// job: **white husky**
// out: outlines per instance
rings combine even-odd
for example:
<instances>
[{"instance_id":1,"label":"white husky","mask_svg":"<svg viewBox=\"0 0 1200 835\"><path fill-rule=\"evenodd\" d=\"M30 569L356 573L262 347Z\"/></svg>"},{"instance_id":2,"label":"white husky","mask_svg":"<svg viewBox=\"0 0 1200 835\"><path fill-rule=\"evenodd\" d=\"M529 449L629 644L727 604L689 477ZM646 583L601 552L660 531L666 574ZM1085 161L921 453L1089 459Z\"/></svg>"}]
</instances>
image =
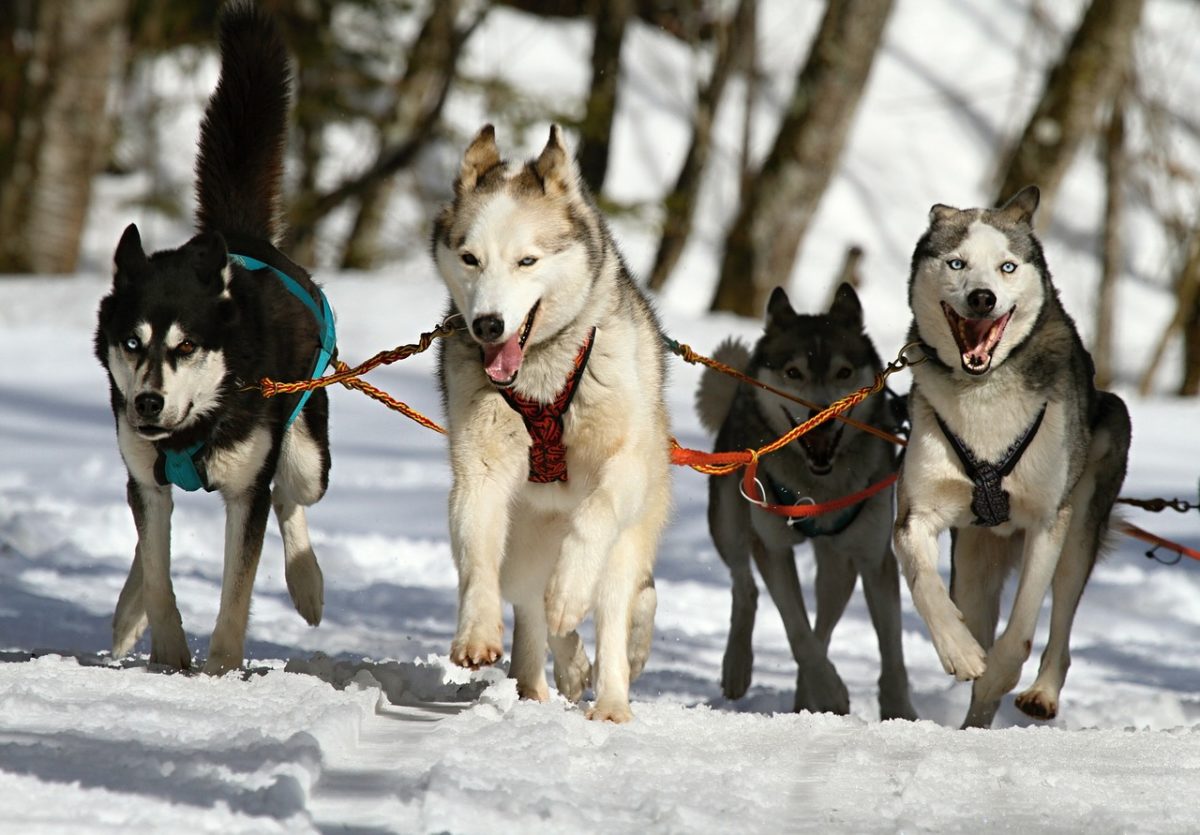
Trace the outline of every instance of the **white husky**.
<instances>
[{"instance_id":1,"label":"white husky","mask_svg":"<svg viewBox=\"0 0 1200 835\"><path fill-rule=\"evenodd\" d=\"M439 371L447 412L453 482L449 504L451 545L459 576L459 615L450 658L465 667L492 664L502 655L502 596L515 605L511 671L523 698L548 699L545 666L547 641L553 651L556 688L572 702L580 699L591 674L595 693L589 718L629 721L628 688L648 658L656 600L651 569L669 505L669 436L663 395L664 347L656 318L634 283L555 126L537 160L511 165L501 160L491 125L484 127L465 152L451 202L436 219L432 244L435 263L467 328L442 342ZM575 629L589 612L595 612L596 660L594 673Z\"/></svg>"}]
</instances>

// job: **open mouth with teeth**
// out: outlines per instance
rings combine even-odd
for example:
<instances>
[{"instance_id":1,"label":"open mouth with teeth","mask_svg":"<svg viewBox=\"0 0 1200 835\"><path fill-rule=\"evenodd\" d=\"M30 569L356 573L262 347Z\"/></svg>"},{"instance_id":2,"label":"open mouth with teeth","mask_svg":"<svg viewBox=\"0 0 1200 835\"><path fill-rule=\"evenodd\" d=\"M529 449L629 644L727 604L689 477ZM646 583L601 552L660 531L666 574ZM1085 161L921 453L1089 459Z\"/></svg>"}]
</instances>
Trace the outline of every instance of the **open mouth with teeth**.
<instances>
[{"instance_id":1,"label":"open mouth with teeth","mask_svg":"<svg viewBox=\"0 0 1200 835\"><path fill-rule=\"evenodd\" d=\"M830 419L800 436L797 440L804 452L811 472L815 475L822 476L832 471L833 460L841 440L844 424L836 419ZM798 425L816 415L817 411L810 411L809 415L802 420L798 420L786 407L781 407L789 422L794 426Z\"/></svg>"},{"instance_id":2,"label":"open mouth with teeth","mask_svg":"<svg viewBox=\"0 0 1200 835\"><path fill-rule=\"evenodd\" d=\"M968 318L960 316L950 305L943 301L941 305L960 353L962 367L968 374L979 375L989 371L994 350L1000 342L1010 318L1015 310L1015 306L1002 316L995 318Z\"/></svg>"},{"instance_id":3,"label":"open mouth with teeth","mask_svg":"<svg viewBox=\"0 0 1200 835\"><path fill-rule=\"evenodd\" d=\"M482 345L484 368L485 372L495 386L506 389L514 384L524 357L525 346L533 329L540 303L540 299L533 306L521 326L511 337L503 342Z\"/></svg>"}]
</instances>

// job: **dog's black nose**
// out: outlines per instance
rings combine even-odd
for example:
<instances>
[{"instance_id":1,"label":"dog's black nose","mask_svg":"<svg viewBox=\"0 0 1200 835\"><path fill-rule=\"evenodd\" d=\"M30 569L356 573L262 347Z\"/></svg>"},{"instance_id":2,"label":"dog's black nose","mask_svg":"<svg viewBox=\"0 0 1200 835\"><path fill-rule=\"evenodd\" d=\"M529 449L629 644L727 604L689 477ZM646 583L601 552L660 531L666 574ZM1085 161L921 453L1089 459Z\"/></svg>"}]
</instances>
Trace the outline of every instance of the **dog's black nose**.
<instances>
[{"instance_id":1,"label":"dog's black nose","mask_svg":"<svg viewBox=\"0 0 1200 835\"><path fill-rule=\"evenodd\" d=\"M984 316L992 312L996 303L996 299L995 295L992 291L985 289L977 289L970 292L967 299L970 310L978 316Z\"/></svg>"},{"instance_id":2,"label":"dog's black nose","mask_svg":"<svg viewBox=\"0 0 1200 835\"><path fill-rule=\"evenodd\" d=\"M472 324L472 331L479 340L486 342L495 342L504 333L505 327L503 318L496 315L486 315L475 318Z\"/></svg>"},{"instance_id":3,"label":"dog's black nose","mask_svg":"<svg viewBox=\"0 0 1200 835\"><path fill-rule=\"evenodd\" d=\"M164 398L159 394L151 392L144 392L137 395L134 402L135 409L138 415L143 418L154 418L160 415L165 404Z\"/></svg>"}]
</instances>

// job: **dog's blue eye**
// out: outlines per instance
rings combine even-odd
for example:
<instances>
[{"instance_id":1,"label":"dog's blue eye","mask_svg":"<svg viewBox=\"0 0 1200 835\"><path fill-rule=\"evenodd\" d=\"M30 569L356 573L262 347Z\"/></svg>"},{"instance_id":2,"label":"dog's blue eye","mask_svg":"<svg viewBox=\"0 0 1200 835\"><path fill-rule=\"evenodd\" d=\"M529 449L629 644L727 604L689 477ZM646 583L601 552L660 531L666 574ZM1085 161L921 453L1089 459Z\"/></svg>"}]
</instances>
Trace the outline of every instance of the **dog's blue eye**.
<instances>
[{"instance_id":1,"label":"dog's blue eye","mask_svg":"<svg viewBox=\"0 0 1200 835\"><path fill-rule=\"evenodd\" d=\"M1007 261L1001 264L1000 268L1002 272L1009 274L1013 273L1017 269L1017 265L1011 261Z\"/></svg>"},{"instance_id":2,"label":"dog's blue eye","mask_svg":"<svg viewBox=\"0 0 1200 835\"><path fill-rule=\"evenodd\" d=\"M460 257L464 264L474 267L480 265L478 260L471 252L463 252Z\"/></svg>"},{"instance_id":3,"label":"dog's blue eye","mask_svg":"<svg viewBox=\"0 0 1200 835\"><path fill-rule=\"evenodd\" d=\"M961 270L966 267L966 262L964 260L957 258L947 260L947 265L953 270Z\"/></svg>"},{"instance_id":4,"label":"dog's blue eye","mask_svg":"<svg viewBox=\"0 0 1200 835\"><path fill-rule=\"evenodd\" d=\"M537 263L537 258L530 256L526 256L518 261L518 266L525 267L529 267Z\"/></svg>"},{"instance_id":5,"label":"dog's blue eye","mask_svg":"<svg viewBox=\"0 0 1200 835\"><path fill-rule=\"evenodd\" d=\"M139 351L142 346L139 338L135 336L129 336L122 343L126 351L133 352Z\"/></svg>"}]
</instances>

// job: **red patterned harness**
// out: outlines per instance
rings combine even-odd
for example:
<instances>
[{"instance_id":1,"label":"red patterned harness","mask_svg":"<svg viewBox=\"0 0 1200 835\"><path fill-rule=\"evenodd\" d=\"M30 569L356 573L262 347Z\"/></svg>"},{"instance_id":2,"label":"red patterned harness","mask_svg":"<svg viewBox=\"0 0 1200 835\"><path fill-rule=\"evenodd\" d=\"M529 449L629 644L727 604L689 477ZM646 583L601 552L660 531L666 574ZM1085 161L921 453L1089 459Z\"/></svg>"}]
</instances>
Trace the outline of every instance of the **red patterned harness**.
<instances>
[{"instance_id":1,"label":"red patterned harness","mask_svg":"<svg viewBox=\"0 0 1200 835\"><path fill-rule=\"evenodd\" d=\"M568 478L566 455L567 449L562 439L564 430L563 417L570 405L586 366L594 340L595 330L593 326L575 358L573 368L563 387L551 402L546 404L520 396L510 389L501 389L500 393L506 401L522 418L531 439L528 480L533 483L567 482Z\"/></svg>"}]
</instances>

